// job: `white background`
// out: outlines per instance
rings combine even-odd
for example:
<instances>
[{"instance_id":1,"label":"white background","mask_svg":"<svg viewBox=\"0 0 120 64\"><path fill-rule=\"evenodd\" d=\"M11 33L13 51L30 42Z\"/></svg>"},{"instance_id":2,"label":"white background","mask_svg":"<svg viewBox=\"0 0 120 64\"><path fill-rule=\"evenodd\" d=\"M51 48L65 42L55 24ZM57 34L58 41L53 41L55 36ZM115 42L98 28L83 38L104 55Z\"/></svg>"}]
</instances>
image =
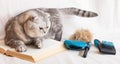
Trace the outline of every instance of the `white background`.
<instances>
[{"instance_id":1,"label":"white background","mask_svg":"<svg viewBox=\"0 0 120 64\"><path fill-rule=\"evenodd\" d=\"M94 18L87 18L72 16L65 16L63 19L64 31L63 35L63 39L67 39L76 29L80 29L83 28L87 29L91 31L95 39L96 38L97 38L101 40L107 40L115 42L113 43L118 43L120 42L119 37L120 39L120 17L119 19L120 13L120 0L0 0L0 39L3 39L5 34L4 29L6 23L9 18L18 14L28 9L35 8L45 7L48 8L61 8L70 7L74 7L86 10L92 11L98 13L99 16ZM69 56L65 59L61 60L63 58L59 56L55 56L57 57L56 61L54 57L50 59L43 61L43 64L47 64L47 62L54 62L52 61L56 62L51 64L77 64L79 63L79 59L76 55L75 61L72 60L74 60L73 56L70 55L73 54L78 54L73 52L67 53L67 52L63 54L63 56L67 55ZM5 57L2 55L0 55L0 56L4 58L1 59L0 57L0 64L4 64L22 63L27 63L26 61L20 60L15 58L13 59L6 57ZM101 62L104 60L99 61L99 63L103 64L107 64L107 61ZM92 64L88 62L87 64ZM112 62L115 64L114 61ZM6 61L6 62L3 61L7 60ZM18 62L21 61L23 62ZM72 63L69 62L71 61ZM118 46L117 44L116 46ZM83 63L85 63L84 61ZM110 64L109 62L108 64ZM7 62L8 60L8 63Z\"/></svg>"}]
</instances>

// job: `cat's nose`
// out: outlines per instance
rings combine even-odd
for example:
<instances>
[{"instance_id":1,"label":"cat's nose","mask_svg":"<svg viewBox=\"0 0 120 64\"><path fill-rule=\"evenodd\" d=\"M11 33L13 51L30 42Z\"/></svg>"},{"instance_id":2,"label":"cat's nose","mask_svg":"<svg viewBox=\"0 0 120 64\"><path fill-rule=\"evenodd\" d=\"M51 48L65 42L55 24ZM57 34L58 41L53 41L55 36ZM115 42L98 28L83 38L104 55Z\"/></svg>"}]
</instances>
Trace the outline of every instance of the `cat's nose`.
<instances>
[{"instance_id":1,"label":"cat's nose","mask_svg":"<svg viewBox=\"0 0 120 64\"><path fill-rule=\"evenodd\" d=\"M46 32L43 28L43 32L46 33Z\"/></svg>"},{"instance_id":2,"label":"cat's nose","mask_svg":"<svg viewBox=\"0 0 120 64\"><path fill-rule=\"evenodd\" d=\"M46 33L45 30L44 33Z\"/></svg>"}]
</instances>

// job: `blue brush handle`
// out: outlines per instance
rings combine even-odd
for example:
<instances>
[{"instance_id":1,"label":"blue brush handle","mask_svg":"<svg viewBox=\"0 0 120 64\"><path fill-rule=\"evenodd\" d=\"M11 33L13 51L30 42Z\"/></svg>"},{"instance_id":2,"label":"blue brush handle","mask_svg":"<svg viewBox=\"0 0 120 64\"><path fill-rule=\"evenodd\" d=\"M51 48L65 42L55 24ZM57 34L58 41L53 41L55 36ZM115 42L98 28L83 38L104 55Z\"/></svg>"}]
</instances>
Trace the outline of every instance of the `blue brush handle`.
<instances>
[{"instance_id":1,"label":"blue brush handle","mask_svg":"<svg viewBox=\"0 0 120 64\"><path fill-rule=\"evenodd\" d=\"M86 45L87 46L86 42L82 41L74 40L66 40L65 39L64 44L67 49L75 50L80 49L85 49Z\"/></svg>"},{"instance_id":2,"label":"blue brush handle","mask_svg":"<svg viewBox=\"0 0 120 64\"><path fill-rule=\"evenodd\" d=\"M100 44L102 43L97 39L94 39L94 44L98 49L99 45Z\"/></svg>"},{"instance_id":3,"label":"blue brush handle","mask_svg":"<svg viewBox=\"0 0 120 64\"><path fill-rule=\"evenodd\" d=\"M100 42L98 39L95 39L94 42L95 46L97 47L101 44L105 46L109 46L114 47L113 42L105 41Z\"/></svg>"},{"instance_id":4,"label":"blue brush handle","mask_svg":"<svg viewBox=\"0 0 120 64\"><path fill-rule=\"evenodd\" d=\"M105 46L109 46L114 47L113 42L106 41L102 41L102 44Z\"/></svg>"}]
</instances>

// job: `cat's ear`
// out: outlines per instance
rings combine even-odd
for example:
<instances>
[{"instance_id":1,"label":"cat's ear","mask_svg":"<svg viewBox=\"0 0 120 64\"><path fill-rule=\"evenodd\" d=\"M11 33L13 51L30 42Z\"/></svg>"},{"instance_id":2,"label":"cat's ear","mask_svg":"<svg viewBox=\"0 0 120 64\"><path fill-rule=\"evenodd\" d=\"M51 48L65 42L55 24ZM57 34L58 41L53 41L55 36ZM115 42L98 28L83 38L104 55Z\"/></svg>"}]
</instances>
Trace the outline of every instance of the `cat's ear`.
<instances>
[{"instance_id":1,"label":"cat's ear","mask_svg":"<svg viewBox=\"0 0 120 64\"><path fill-rule=\"evenodd\" d=\"M28 19L28 20L32 21L36 18L34 16L30 16Z\"/></svg>"},{"instance_id":2,"label":"cat's ear","mask_svg":"<svg viewBox=\"0 0 120 64\"><path fill-rule=\"evenodd\" d=\"M31 15L27 15L26 17L25 15L25 21L32 21L36 18L35 17Z\"/></svg>"}]
</instances>

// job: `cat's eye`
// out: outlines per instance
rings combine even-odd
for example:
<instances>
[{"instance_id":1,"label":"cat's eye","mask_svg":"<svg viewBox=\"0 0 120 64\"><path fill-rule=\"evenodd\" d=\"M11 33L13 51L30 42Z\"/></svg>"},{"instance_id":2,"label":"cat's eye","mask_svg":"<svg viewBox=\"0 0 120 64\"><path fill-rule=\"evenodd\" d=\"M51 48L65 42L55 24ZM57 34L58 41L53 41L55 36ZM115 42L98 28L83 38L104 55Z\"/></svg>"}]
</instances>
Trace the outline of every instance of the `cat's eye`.
<instances>
[{"instance_id":1,"label":"cat's eye","mask_svg":"<svg viewBox=\"0 0 120 64\"><path fill-rule=\"evenodd\" d=\"M38 28L41 30L44 28L40 27Z\"/></svg>"}]
</instances>

